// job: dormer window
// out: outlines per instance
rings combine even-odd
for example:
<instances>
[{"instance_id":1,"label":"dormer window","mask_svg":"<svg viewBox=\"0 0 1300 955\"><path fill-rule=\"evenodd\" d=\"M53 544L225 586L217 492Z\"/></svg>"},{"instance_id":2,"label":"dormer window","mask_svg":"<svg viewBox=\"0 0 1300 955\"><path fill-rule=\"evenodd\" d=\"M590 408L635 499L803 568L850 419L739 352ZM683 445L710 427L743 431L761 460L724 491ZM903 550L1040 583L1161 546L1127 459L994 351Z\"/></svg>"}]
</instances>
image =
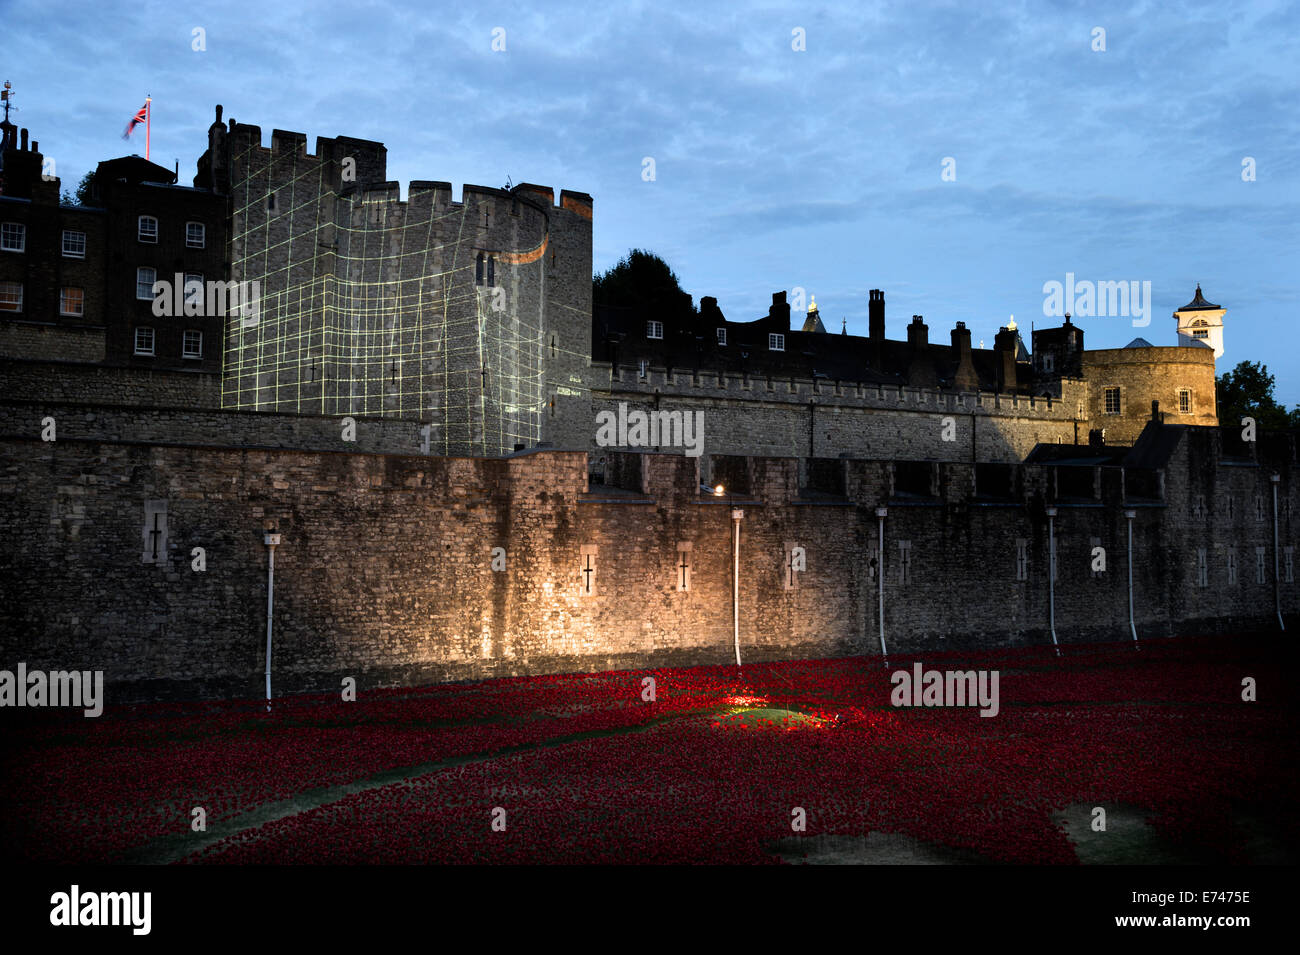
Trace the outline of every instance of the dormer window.
<instances>
[{"instance_id":1,"label":"dormer window","mask_svg":"<svg viewBox=\"0 0 1300 955\"><path fill-rule=\"evenodd\" d=\"M648 321L646 324L646 334L649 339L663 339L663 326L662 322L654 321Z\"/></svg>"},{"instance_id":2,"label":"dormer window","mask_svg":"<svg viewBox=\"0 0 1300 955\"><path fill-rule=\"evenodd\" d=\"M718 345L726 346L727 342L727 329L725 327L716 329L717 341Z\"/></svg>"},{"instance_id":3,"label":"dormer window","mask_svg":"<svg viewBox=\"0 0 1300 955\"><path fill-rule=\"evenodd\" d=\"M769 350L774 351L785 351L785 335L776 333L770 333L768 342Z\"/></svg>"}]
</instances>

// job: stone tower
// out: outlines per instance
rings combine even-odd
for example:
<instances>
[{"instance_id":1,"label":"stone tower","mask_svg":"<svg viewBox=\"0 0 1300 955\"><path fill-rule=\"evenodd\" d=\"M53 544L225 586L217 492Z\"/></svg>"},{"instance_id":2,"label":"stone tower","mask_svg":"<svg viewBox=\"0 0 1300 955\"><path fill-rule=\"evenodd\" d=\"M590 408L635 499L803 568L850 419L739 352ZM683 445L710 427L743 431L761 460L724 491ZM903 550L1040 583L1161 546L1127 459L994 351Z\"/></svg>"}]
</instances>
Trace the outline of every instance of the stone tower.
<instances>
[{"instance_id":1,"label":"stone tower","mask_svg":"<svg viewBox=\"0 0 1300 955\"><path fill-rule=\"evenodd\" d=\"M1178 344L1182 346L1205 344L1212 348L1216 359L1223 355L1223 319L1226 309L1205 300L1198 284L1192 301L1174 312L1173 316L1177 323Z\"/></svg>"},{"instance_id":2,"label":"stone tower","mask_svg":"<svg viewBox=\"0 0 1300 955\"><path fill-rule=\"evenodd\" d=\"M230 279L261 285L256 323L234 316L227 322L222 404L226 408L314 414L393 417L420 420L429 424L429 452L441 455L496 455L542 444L584 448L591 438L590 381L592 199L587 194L563 191L557 206L553 189L524 183L507 190L466 184L456 202L449 182L411 181L404 201L398 183L387 181L384 144L346 137L318 138L311 154L304 134L275 130L266 149L259 126L220 122L220 107L195 181L229 195L231 220Z\"/></svg>"}]
</instances>

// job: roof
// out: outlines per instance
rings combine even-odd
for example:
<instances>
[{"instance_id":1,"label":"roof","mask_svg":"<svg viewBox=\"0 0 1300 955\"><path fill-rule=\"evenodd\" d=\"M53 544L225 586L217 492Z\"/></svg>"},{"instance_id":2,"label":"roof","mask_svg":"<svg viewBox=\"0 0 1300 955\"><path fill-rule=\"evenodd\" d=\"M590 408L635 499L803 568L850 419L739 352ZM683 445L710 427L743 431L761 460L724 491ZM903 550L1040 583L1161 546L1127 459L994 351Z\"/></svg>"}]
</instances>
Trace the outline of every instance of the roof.
<instances>
[{"instance_id":1,"label":"roof","mask_svg":"<svg viewBox=\"0 0 1300 955\"><path fill-rule=\"evenodd\" d=\"M1148 422L1130 450L1123 459L1123 465L1127 468L1160 468L1166 465L1182 437L1187 426L1170 424Z\"/></svg>"},{"instance_id":2,"label":"roof","mask_svg":"<svg viewBox=\"0 0 1300 955\"><path fill-rule=\"evenodd\" d=\"M1128 446L1109 445L1095 446L1085 445L1037 443L1025 459L1025 463L1069 467L1083 467L1116 466L1120 464L1120 459L1129 452Z\"/></svg>"},{"instance_id":3,"label":"roof","mask_svg":"<svg viewBox=\"0 0 1300 955\"><path fill-rule=\"evenodd\" d=\"M826 333L826 329L820 319L819 312L815 311L810 311L800 331L807 332Z\"/></svg>"},{"instance_id":4,"label":"roof","mask_svg":"<svg viewBox=\"0 0 1300 955\"><path fill-rule=\"evenodd\" d=\"M1192 301L1177 311L1213 310L1219 310L1220 306L1209 302L1204 298L1199 283L1196 288L1195 295Z\"/></svg>"},{"instance_id":5,"label":"roof","mask_svg":"<svg viewBox=\"0 0 1300 955\"><path fill-rule=\"evenodd\" d=\"M1146 348L1155 347L1147 340L1141 337L1137 337L1125 346L1123 348Z\"/></svg>"}]
</instances>

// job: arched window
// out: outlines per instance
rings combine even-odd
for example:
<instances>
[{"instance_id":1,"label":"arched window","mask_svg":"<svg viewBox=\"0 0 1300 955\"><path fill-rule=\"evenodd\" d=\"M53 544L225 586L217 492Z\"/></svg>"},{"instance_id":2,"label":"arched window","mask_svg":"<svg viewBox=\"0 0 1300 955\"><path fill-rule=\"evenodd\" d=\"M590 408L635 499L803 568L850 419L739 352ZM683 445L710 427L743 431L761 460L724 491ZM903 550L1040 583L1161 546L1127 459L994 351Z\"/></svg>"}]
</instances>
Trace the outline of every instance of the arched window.
<instances>
[{"instance_id":1,"label":"arched window","mask_svg":"<svg viewBox=\"0 0 1300 955\"><path fill-rule=\"evenodd\" d=\"M477 285L482 285L484 276L484 255L480 252L477 257L476 264L475 281Z\"/></svg>"}]
</instances>

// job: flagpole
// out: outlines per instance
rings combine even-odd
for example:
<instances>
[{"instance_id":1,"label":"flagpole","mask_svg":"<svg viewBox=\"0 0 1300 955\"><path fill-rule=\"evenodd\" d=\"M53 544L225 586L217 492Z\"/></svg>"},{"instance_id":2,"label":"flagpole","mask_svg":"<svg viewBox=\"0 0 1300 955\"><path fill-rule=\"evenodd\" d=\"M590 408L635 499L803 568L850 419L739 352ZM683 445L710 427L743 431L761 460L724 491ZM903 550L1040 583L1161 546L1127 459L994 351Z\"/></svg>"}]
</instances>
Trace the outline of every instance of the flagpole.
<instances>
[{"instance_id":1,"label":"flagpole","mask_svg":"<svg viewBox=\"0 0 1300 955\"><path fill-rule=\"evenodd\" d=\"M146 101L146 161L150 160L151 113L151 96L147 96Z\"/></svg>"}]
</instances>

